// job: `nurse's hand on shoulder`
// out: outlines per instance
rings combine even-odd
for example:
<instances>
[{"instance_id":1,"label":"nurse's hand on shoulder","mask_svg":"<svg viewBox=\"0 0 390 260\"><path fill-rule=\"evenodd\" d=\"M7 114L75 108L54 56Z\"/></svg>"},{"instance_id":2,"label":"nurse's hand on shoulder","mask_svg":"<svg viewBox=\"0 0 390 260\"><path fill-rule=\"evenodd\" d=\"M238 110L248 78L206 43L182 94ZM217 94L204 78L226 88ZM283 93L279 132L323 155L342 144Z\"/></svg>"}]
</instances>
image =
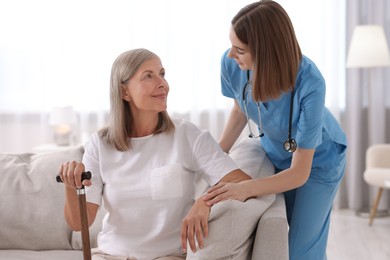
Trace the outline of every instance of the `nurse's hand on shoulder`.
<instances>
[{"instance_id":1,"label":"nurse's hand on shoulder","mask_svg":"<svg viewBox=\"0 0 390 260\"><path fill-rule=\"evenodd\" d=\"M184 252L187 252L187 239L191 250L195 253L197 249L196 246L195 237L201 250L204 246L204 240L208 235L208 220L210 211L210 207L206 205L205 200L204 202L202 198L198 198L195 202L182 222L181 234L181 238L182 248Z\"/></svg>"},{"instance_id":2,"label":"nurse's hand on shoulder","mask_svg":"<svg viewBox=\"0 0 390 260\"><path fill-rule=\"evenodd\" d=\"M249 192L249 184L251 180L245 180L247 181L242 181L238 183L225 182L221 182L216 185L212 187L208 190L206 195L203 196L203 200L208 204L206 205L211 206L219 202L231 199L238 200L242 202L246 201L247 199L251 198L251 194Z\"/></svg>"}]
</instances>

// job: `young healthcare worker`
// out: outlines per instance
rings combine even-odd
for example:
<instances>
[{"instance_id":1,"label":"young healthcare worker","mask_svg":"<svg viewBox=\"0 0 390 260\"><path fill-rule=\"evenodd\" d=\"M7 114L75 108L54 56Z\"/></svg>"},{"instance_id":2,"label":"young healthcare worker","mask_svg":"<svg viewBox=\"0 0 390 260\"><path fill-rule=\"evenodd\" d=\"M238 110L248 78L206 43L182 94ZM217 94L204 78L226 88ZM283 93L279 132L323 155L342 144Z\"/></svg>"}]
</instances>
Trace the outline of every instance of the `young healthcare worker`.
<instances>
[{"instance_id":1,"label":"young healthcare worker","mask_svg":"<svg viewBox=\"0 0 390 260\"><path fill-rule=\"evenodd\" d=\"M289 254L291 260L307 260L326 259L326 249L332 204L337 190L344 173L346 161L346 136L336 120L324 105L325 97L325 81L315 64L307 57L302 54L291 22L288 15L281 5L273 1L263 0L248 5L240 10L232 20L230 34L231 48L224 53L221 63L221 78L223 95L234 99L234 104L220 141L220 145L227 153L248 123L251 138L260 138L263 147L276 169L276 174L270 177L246 181L236 184L220 183L213 187L204 198L211 205L220 201L231 199L244 201L251 197L283 192L286 200L287 214L289 225ZM250 129L249 120L253 120L258 125L258 135Z\"/></svg>"}]
</instances>

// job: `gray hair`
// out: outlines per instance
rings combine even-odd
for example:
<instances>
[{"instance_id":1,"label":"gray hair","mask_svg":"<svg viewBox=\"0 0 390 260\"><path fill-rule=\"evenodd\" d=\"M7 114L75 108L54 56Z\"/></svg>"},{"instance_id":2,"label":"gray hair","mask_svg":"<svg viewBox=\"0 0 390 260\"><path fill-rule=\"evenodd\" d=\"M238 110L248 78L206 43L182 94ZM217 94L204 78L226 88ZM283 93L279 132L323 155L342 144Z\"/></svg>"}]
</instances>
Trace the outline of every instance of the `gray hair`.
<instances>
[{"instance_id":1,"label":"gray hair","mask_svg":"<svg viewBox=\"0 0 390 260\"><path fill-rule=\"evenodd\" d=\"M132 127L133 119L130 106L127 101L122 99L122 86L128 82L132 78L139 68L144 62L154 58L159 58L158 56L149 50L140 48L127 51L119 55L114 62L111 69L110 88L110 110L109 125L99 131L101 137L106 137L109 144L113 145L118 151L125 151L130 149L129 139L133 131ZM166 111L164 111L159 113L159 118L155 133L157 134L174 129L174 125Z\"/></svg>"}]
</instances>

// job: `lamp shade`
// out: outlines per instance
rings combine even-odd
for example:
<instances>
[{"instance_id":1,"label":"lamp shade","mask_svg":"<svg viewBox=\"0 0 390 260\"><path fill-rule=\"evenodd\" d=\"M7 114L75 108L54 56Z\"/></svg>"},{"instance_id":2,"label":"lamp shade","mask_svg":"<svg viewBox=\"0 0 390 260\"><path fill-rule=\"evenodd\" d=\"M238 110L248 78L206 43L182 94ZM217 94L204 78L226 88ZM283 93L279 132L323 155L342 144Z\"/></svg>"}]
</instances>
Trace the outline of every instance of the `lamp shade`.
<instances>
[{"instance_id":1,"label":"lamp shade","mask_svg":"<svg viewBox=\"0 0 390 260\"><path fill-rule=\"evenodd\" d=\"M77 123L77 119L76 114L72 107L71 106L67 106L65 107L54 107L50 113L49 122L50 125L73 125Z\"/></svg>"},{"instance_id":2,"label":"lamp shade","mask_svg":"<svg viewBox=\"0 0 390 260\"><path fill-rule=\"evenodd\" d=\"M390 66L390 60L389 51L384 31L382 27L378 25L361 25L355 27L352 37L349 49L347 60L347 67L351 68L356 67L375 67Z\"/></svg>"}]
</instances>

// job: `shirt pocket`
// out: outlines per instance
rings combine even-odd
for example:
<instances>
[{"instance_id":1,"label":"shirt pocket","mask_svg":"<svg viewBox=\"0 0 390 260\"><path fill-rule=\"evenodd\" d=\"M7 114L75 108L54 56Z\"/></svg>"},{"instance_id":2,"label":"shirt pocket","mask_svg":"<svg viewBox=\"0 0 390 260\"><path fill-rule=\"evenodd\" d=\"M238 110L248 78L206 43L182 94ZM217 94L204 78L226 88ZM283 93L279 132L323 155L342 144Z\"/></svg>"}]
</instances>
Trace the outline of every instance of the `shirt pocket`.
<instances>
[{"instance_id":1,"label":"shirt pocket","mask_svg":"<svg viewBox=\"0 0 390 260\"><path fill-rule=\"evenodd\" d=\"M151 194L152 200L164 200L169 199L178 198L183 196L183 186L182 175L184 170L180 164L174 164L172 165L168 165L161 167L153 169L151 173Z\"/></svg>"}]
</instances>

